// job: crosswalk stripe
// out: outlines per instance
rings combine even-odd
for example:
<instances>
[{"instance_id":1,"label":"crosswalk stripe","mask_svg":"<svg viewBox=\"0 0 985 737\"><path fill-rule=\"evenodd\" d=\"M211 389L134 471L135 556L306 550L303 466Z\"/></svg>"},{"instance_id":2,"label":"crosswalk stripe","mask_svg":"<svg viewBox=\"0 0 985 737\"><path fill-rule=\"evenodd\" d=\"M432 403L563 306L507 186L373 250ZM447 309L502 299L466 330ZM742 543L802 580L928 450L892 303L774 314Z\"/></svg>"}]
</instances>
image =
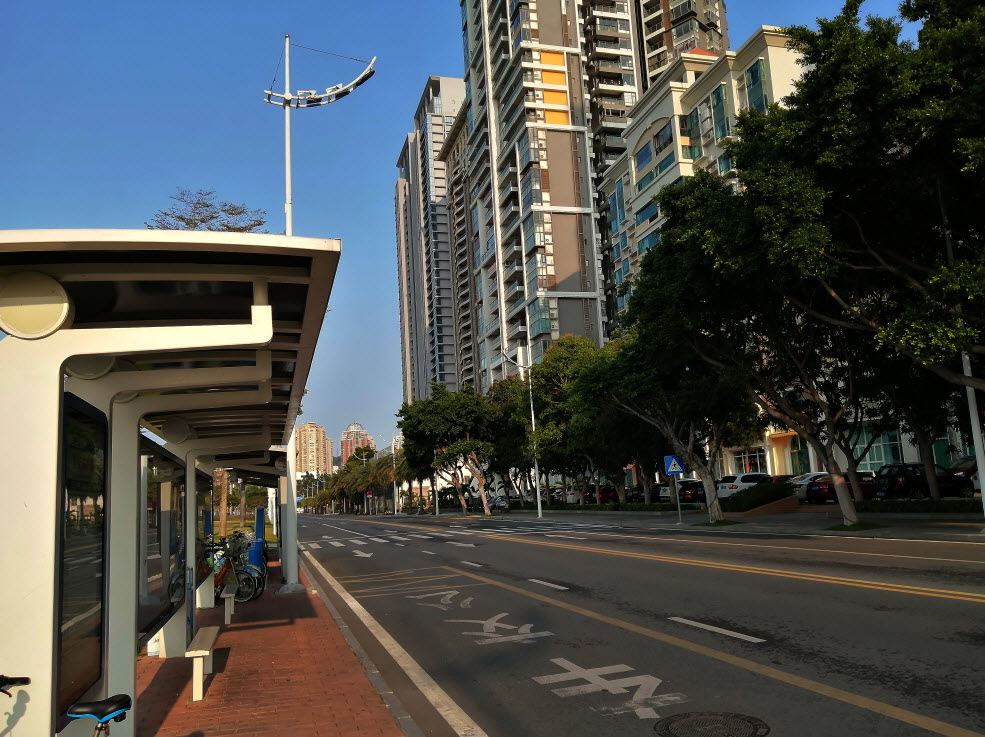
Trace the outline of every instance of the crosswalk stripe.
<instances>
[{"instance_id":1,"label":"crosswalk stripe","mask_svg":"<svg viewBox=\"0 0 985 737\"><path fill-rule=\"evenodd\" d=\"M363 545L367 544L364 541L356 539L352 539L351 542L356 545Z\"/></svg>"},{"instance_id":2,"label":"crosswalk stripe","mask_svg":"<svg viewBox=\"0 0 985 737\"><path fill-rule=\"evenodd\" d=\"M381 538L368 538L368 540L370 540L374 542L385 543L389 542L388 540Z\"/></svg>"},{"instance_id":3,"label":"crosswalk stripe","mask_svg":"<svg viewBox=\"0 0 985 737\"><path fill-rule=\"evenodd\" d=\"M320 549L321 545L317 543L312 542L310 543L309 544L309 548L314 549Z\"/></svg>"},{"instance_id":4,"label":"crosswalk stripe","mask_svg":"<svg viewBox=\"0 0 985 737\"><path fill-rule=\"evenodd\" d=\"M410 538L393 535L392 538L395 540L408 541L411 539Z\"/></svg>"},{"instance_id":5,"label":"crosswalk stripe","mask_svg":"<svg viewBox=\"0 0 985 737\"><path fill-rule=\"evenodd\" d=\"M329 541L329 545L330 544L336 547L344 547L343 543L335 541Z\"/></svg>"}]
</instances>

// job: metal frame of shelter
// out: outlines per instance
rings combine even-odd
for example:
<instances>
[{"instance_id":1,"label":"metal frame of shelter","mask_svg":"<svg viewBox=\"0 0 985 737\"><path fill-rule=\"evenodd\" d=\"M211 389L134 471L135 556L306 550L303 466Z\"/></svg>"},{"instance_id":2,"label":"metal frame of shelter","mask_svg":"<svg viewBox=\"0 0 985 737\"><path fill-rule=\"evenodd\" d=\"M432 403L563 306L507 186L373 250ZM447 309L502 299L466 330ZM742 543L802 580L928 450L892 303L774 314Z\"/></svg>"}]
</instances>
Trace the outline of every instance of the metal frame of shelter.
<instances>
[{"instance_id":1,"label":"metal frame of shelter","mask_svg":"<svg viewBox=\"0 0 985 737\"><path fill-rule=\"evenodd\" d=\"M91 726L66 721L58 706L60 620L65 480L62 440L66 397L73 394L107 419L104 469L100 675L82 697L95 700L119 692L136 697L137 609L141 593L141 554L147 487L147 445L141 429L166 440L167 455L184 463L185 489L196 490L196 473L231 467L278 485L283 569L288 591L298 588L294 475L294 426L341 254L341 241L254 234L143 230L0 231L0 349L0 510L7 556L0 596L0 672L31 677L27 702L13 729L19 735L88 735ZM181 656L195 628L195 549L186 552L186 601L160 627L161 656ZM185 493L181 535L187 547L199 531L195 492ZM122 737L135 733L133 713L112 731Z\"/></svg>"}]
</instances>

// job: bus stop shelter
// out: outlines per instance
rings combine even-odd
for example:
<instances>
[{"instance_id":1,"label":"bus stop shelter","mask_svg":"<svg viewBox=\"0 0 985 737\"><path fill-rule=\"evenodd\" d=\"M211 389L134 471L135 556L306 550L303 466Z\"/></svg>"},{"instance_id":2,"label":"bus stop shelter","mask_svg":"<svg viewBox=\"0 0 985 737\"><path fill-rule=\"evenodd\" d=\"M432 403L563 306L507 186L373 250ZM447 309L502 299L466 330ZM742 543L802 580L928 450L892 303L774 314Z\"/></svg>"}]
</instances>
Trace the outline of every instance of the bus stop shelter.
<instances>
[{"instance_id":1,"label":"bus stop shelter","mask_svg":"<svg viewBox=\"0 0 985 737\"><path fill-rule=\"evenodd\" d=\"M289 588L297 583L296 511L293 483L293 431L340 256L340 241L251 234L144 230L0 231L0 466L0 514L7 556L0 596L0 672L33 679L12 705L13 735L89 735L93 725L73 723L64 716L70 704L124 692L135 698L135 662L140 644L156 634L166 655L181 655L196 626L195 604L206 509L211 510L211 470L236 467L278 487L284 572ZM113 735L133 735L134 718L114 726Z\"/></svg>"}]
</instances>

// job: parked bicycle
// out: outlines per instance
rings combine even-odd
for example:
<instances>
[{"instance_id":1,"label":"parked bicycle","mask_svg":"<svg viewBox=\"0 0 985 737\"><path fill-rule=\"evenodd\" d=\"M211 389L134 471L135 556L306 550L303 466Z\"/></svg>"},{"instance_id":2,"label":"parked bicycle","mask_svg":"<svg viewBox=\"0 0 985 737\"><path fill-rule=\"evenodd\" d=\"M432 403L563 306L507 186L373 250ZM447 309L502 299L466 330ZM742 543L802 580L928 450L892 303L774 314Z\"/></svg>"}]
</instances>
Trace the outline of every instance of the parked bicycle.
<instances>
[{"instance_id":1,"label":"parked bicycle","mask_svg":"<svg viewBox=\"0 0 985 737\"><path fill-rule=\"evenodd\" d=\"M205 544L207 555L206 559L198 561L197 570L204 576L214 572L214 583L216 598L221 593L226 581L226 576L231 570L238 586L235 598L236 602L247 602L256 597L257 579L253 574L241 568L237 569L233 564L234 556L228 554L227 541L223 539L217 544L208 539ZM172 602L180 601L185 587L185 577L184 556L179 556L178 569L172 577L169 586L169 594Z\"/></svg>"},{"instance_id":2,"label":"parked bicycle","mask_svg":"<svg viewBox=\"0 0 985 737\"><path fill-rule=\"evenodd\" d=\"M65 713L71 719L91 718L96 721L93 737L110 734L110 722L121 722L126 719L126 714L132 707L132 698L126 694L117 694L106 699L90 702L81 702L74 705ZM8 689L14 687L21 687L30 685L31 681L30 677L13 677L0 675L0 693L13 697Z\"/></svg>"}]
</instances>

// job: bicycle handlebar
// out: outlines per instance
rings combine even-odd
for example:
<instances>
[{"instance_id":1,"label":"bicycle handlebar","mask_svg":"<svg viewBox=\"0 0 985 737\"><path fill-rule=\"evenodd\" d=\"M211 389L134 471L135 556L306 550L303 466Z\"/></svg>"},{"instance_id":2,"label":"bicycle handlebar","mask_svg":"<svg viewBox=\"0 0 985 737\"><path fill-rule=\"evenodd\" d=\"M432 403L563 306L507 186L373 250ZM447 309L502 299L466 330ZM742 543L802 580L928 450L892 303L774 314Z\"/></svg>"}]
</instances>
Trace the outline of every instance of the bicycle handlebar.
<instances>
[{"instance_id":1,"label":"bicycle handlebar","mask_svg":"<svg viewBox=\"0 0 985 737\"><path fill-rule=\"evenodd\" d=\"M30 677L16 677L0 675L0 692L12 698L12 696L7 689L11 687L29 685L31 681Z\"/></svg>"}]
</instances>

